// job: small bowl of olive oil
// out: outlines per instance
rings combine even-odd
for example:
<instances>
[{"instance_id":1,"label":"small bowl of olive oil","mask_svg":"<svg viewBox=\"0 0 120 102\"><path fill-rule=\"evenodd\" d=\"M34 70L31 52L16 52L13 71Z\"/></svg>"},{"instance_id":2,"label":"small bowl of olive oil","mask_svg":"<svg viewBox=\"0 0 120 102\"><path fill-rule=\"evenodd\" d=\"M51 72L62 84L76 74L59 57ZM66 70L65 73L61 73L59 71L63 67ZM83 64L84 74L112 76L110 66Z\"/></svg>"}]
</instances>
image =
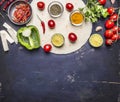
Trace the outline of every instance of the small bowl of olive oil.
<instances>
[{"instance_id":1,"label":"small bowl of olive oil","mask_svg":"<svg viewBox=\"0 0 120 102\"><path fill-rule=\"evenodd\" d=\"M82 12L78 10L73 10L75 11L71 12L70 16L70 20L71 24L75 26L79 26L83 24L84 20L84 18L85 18L83 13Z\"/></svg>"}]
</instances>

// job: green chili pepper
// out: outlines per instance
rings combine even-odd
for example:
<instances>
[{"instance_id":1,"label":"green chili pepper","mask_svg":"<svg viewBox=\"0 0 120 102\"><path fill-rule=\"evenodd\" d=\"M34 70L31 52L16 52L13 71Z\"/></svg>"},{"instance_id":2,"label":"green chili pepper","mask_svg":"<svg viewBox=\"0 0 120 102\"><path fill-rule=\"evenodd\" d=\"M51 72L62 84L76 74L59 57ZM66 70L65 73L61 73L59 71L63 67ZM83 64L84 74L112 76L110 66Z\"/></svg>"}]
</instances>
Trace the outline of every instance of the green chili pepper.
<instances>
[{"instance_id":1,"label":"green chili pepper","mask_svg":"<svg viewBox=\"0 0 120 102\"><path fill-rule=\"evenodd\" d=\"M29 50L31 50L36 49L40 47L40 37L38 29L34 26L33 25L29 25L31 26L21 27L17 32L17 37L20 44Z\"/></svg>"}]
</instances>

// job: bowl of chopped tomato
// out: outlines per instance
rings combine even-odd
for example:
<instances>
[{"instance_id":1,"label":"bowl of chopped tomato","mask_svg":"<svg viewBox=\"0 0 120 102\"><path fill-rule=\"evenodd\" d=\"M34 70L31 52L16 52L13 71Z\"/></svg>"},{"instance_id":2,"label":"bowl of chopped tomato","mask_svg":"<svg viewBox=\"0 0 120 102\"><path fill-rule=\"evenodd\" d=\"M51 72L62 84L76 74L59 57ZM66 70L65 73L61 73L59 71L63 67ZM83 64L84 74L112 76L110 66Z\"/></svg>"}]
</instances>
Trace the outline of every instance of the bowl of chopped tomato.
<instances>
[{"instance_id":1,"label":"bowl of chopped tomato","mask_svg":"<svg viewBox=\"0 0 120 102\"><path fill-rule=\"evenodd\" d=\"M31 20L32 16L32 9L29 3L25 1L21 0L19 0L14 2L9 6L8 11L8 16L11 22L17 25L22 25L26 24Z\"/></svg>"}]
</instances>

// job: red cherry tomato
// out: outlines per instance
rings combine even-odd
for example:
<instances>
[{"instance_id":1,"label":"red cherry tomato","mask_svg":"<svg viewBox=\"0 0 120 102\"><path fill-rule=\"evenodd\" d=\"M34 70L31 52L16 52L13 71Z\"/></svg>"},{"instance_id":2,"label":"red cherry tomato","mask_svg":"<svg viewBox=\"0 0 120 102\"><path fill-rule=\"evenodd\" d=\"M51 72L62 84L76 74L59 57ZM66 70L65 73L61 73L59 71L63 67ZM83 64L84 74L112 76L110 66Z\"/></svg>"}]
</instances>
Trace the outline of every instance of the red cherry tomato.
<instances>
[{"instance_id":1,"label":"red cherry tomato","mask_svg":"<svg viewBox=\"0 0 120 102\"><path fill-rule=\"evenodd\" d=\"M118 27L116 26L115 25L112 29L112 30L114 34L118 33Z\"/></svg>"},{"instance_id":2,"label":"red cherry tomato","mask_svg":"<svg viewBox=\"0 0 120 102\"><path fill-rule=\"evenodd\" d=\"M119 39L119 35L118 34L114 34L111 39L114 41L118 40Z\"/></svg>"},{"instance_id":3,"label":"red cherry tomato","mask_svg":"<svg viewBox=\"0 0 120 102\"><path fill-rule=\"evenodd\" d=\"M52 48L53 47L49 44L45 44L47 45L44 45L44 51L46 52L50 52Z\"/></svg>"},{"instance_id":4,"label":"red cherry tomato","mask_svg":"<svg viewBox=\"0 0 120 102\"><path fill-rule=\"evenodd\" d=\"M118 18L118 14L114 13L114 14L110 16L110 20L115 21L117 21Z\"/></svg>"},{"instance_id":5,"label":"red cherry tomato","mask_svg":"<svg viewBox=\"0 0 120 102\"><path fill-rule=\"evenodd\" d=\"M107 11L109 15L112 15L115 11L114 7L110 7L106 9L108 10Z\"/></svg>"},{"instance_id":6,"label":"red cherry tomato","mask_svg":"<svg viewBox=\"0 0 120 102\"><path fill-rule=\"evenodd\" d=\"M72 3L67 3L66 5L66 9L69 11L72 11L74 7Z\"/></svg>"},{"instance_id":7,"label":"red cherry tomato","mask_svg":"<svg viewBox=\"0 0 120 102\"><path fill-rule=\"evenodd\" d=\"M77 39L77 35L74 33L69 33L68 37L71 42L75 42Z\"/></svg>"},{"instance_id":8,"label":"red cherry tomato","mask_svg":"<svg viewBox=\"0 0 120 102\"><path fill-rule=\"evenodd\" d=\"M107 38L111 38L113 35L113 31L111 30L106 30L104 34L105 37Z\"/></svg>"},{"instance_id":9,"label":"red cherry tomato","mask_svg":"<svg viewBox=\"0 0 120 102\"><path fill-rule=\"evenodd\" d=\"M44 10L45 6L45 3L41 1L39 1L38 3L37 1L37 6L39 10Z\"/></svg>"},{"instance_id":10,"label":"red cherry tomato","mask_svg":"<svg viewBox=\"0 0 120 102\"><path fill-rule=\"evenodd\" d=\"M106 0L98 0L98 1L101 5L105 5L106 4Z\"/></svg>"},{"instance_id":11,"label":"red cherry tomato","mask_svg":"<svg viewBox=\"0 0 120 102\"><path fill-rule=\"evenodd\" d=\"M112 45L113 42L112 39L106 39L105 42L106 45Z\"/></svg>"},{"instance_id":12,"label":"red cherry tomato","mask_svg":"<svg viewBox=\"0 0 120 102\"><path fill-rule=\"evenodd\" d=\"M108 29L110 29L115 25L113 21L109 20L108 19L105 23L105 27Z\"/></svg>"},{"instance_id":13,"label":"red cherry tomato","mask_svg":"<svg viewBox=\"0 0 120 102\"><path fill-rule=\"evenodd\" d=\"M55 29L55 25L56 25L54 20L49 20L48 23L49 28L53 29L54 27Z\"/></svg>"}]
</instances>

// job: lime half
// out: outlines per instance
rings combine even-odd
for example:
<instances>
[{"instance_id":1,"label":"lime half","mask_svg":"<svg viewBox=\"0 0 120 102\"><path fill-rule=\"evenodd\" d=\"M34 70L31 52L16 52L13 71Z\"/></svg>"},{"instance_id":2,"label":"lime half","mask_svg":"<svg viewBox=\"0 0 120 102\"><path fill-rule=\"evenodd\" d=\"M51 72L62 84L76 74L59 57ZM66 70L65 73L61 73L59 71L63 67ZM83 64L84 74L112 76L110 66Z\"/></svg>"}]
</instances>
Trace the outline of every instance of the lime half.
<instances>
[{"instance_id":1,"label":"lime half","mask_svg":"<svg viewBox=\"0 0 120 102\"><path fill-rule=\"evenodd\" d=\"M94 47L98 47L102 46L103 42L103 39L101 35L99 34L92 34L89 39L89 41L90 45Z\"/></svg>"},{"instance_id":2,"label":"lime half","mask_svg":"<svg viewBox=\"0 0 120 102\"><path fill-rule=\"evenodd\" d=\"M54 34L51 39L52 44L56 47L62 47L62 46L64 43L64 38L62 34L56 33L58 34Z\"/></svg>"}]
</instances>

